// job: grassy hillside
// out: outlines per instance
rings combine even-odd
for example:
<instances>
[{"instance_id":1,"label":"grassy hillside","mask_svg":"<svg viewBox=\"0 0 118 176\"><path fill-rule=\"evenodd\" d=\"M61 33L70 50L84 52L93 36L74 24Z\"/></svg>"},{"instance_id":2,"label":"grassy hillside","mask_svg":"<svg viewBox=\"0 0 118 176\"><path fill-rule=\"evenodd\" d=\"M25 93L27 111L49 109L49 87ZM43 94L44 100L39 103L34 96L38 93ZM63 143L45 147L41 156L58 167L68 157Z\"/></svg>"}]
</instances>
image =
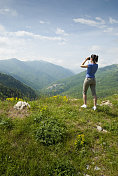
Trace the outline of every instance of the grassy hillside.
<instances>
[{"instance_id":1,"label":"grassy hillside","mask_svg":"<svg viewBox=\"0 0 118 176\"><path fill-rule=\"evenodd\" d=\"M96 74L96 78L97 84L96 88L97 90L97 94L99 97L103 97L114 94L114 93L118 93L118 65L114 64L114 65L107 66L102 68L99 68ZM69 95L69 96L77 98L77 97L80 98L82 97L82 89L84 80L86 75L86 71L85 71L69 78L62 80L59 82L56 83L61 85L57 86L52 89L47 89L43 90L44 94L49 95L55 95L60 94L65 95ZM90 89L88 93L90 96Z\"/></svg>"},{"instance_id":2,"label":"grassy hillside","mask_svg":"<svg viewBox=\"0 0 118 176\"><path fill-rule=\"evenodd\" d=\"M19 111L14 110L13 107L16 101L0 101L0 175L3 176L69 176L83 176L87 175L94 176L117 176L117 162L118 164L117 152L118 120L117 122L118 112L118 95L114 95L107 98L113 106L98 106L96 111L92 111L93 102L89 100L87 109L81 109L80 107L83 103L81 99L69 99L65 96L56 96L35 101L27 102L31 105L31 109L27 110ZM101 126L104 130L98 132L97 125ZM97 104L101 104L104 99L99 99Z\"/></svg>"},{"instance_id":3,"label":"grassy hillside","mask_svg":"<svg viewBox=\"0 0 118 176\"><path fill-rule=\"evenodd\" d=\"M26 61L26 62L15 59L11 59L7 60L0 60L0 72L6 73L11 75L17 79L18 80L33 88L34 89L38 90L44 87L53 82L63 78L66 78L73 75L73 73L69 70L57 65L52 64L47 62L41 61Z\"/></svg>"},{"instance_id":4,"label":"grassy hillside","mask_svg":"<svg viewBox=\"0 0 118 176\"><path fill-rule=\"evenodd\" d=\"M29 87L25 85L11 76L4 74L0 73L0 98L4 98L3 99L7 97L19 97L17 98L26 97L31 99L33 98L35 99L37 95L36 94L34 90L33 90Z\"/></svg>"},{"instance_id":5,"label":"grassy hillside","mask_svg":"<svg viewBox=\"0 0 118 176\"><path fill-rule=\"evenodd\" d=\"M0 83L0 99L3 99L1 100L12 97L16 97L21 98L22 96L21 92L16 89L10 88L6 86L4 86L4 85Z\"/></svg>"}]
</instances>

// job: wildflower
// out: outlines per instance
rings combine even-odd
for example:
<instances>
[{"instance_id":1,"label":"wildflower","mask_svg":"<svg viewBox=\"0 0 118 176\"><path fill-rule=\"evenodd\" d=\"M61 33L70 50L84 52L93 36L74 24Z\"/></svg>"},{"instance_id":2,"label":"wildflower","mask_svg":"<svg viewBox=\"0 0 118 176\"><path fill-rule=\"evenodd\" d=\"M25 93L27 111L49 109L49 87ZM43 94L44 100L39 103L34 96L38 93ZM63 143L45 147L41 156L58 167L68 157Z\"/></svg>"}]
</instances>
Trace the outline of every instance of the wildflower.
<instances>
[{"instance_id":1,"label":"wildflower","mask_svg":"<svg viewBox=\"0 0 118 176\"><path fill-rule=\"evenodd\" d=\"M19 101L23 101L23 99L19 98L20 99L16 99Z\"/></svg>"},{"instance_id":2,"label":"wildflower","mask_svg":"<svg viewBox=\"0 0 118 176\"><path fill-rule=\"evenodd\" d=\"M68 100L69 99L65 96L63 96L63 101L67 102Z\"/></svg>"},{"instance_id":3,"label":"wildflower","mask_svg":"<svg viewBox=\"0 0 118 176\"><path fill-rule=\"evenodd\" d=\"M53 96L53 98L57 98L57 96Z\"/></svg>"},{"instance_id":4,"label":"wildflower","mask_svg":"<svg viewBox=\"0 0 118 176\"><path fill-rule=\"evenodd\" d=\"M23 99L19 98L15 97L17 98L12 97L10 98L6 98L7 101L16 101L14 100L19 101L23 101Z\"/></svg>"},{"instance_id":5,"label":"wildflower","mask_svg":"<svg viewBox=\"0 0 118 176\"><path fill-rule=\"evenodd\" d=\"M44 106L40 109L40 112L45 111L47 110L47 106L48 105Z\"/></svg>"},{"instance_id":6,"label":"wildflower","mask_svg":"<svg viewBox=\"0 0 118 176\"><path fill-rule=\"evenodd\" d=\"M14 101L15 100L13 96L12 98L6 98L7 101Z\"/></svg>"},{"instance_id":7,"label":"wildflower","mask_svg":"<svg viewBox=\"0 0 118 176\"><path fill-rule=\"evenodd\" d=\"M85 142L85 139L84 134L80 134L82 135L78 135L76 141L75 140L75 145L76 149L78 149L84 146Z\"/></svg>"}]
</instances>

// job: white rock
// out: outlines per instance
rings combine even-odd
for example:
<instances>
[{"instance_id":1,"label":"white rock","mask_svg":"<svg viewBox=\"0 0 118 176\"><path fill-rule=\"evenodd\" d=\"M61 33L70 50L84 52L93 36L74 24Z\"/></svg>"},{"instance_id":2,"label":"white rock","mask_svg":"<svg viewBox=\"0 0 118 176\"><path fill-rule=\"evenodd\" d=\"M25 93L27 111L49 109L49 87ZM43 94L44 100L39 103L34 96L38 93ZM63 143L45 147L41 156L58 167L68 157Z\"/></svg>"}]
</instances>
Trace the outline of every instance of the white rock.
<instances>
[{"instance_id":1,"label":"white rock","mask_svg":"<svg viewBox=\"0 0 118 176\"><path fill-rule=\"evenodd\" d=\"M22 101L18 101L20 102L17 102L16 106L15 104L14 107L15 109L20 110L24 109L25 107L29 107L30 109L30 105L27 103Z\"/></svg>"},{"instance_id":2,"label":"white rock","mask_svg":"<svg viewBox=\"0 0 118 176\"><path fill-rule=\"evenodd\" d=\"M103 130L101 126L97 126L97 128L99 132Z\"/></svg>"},{"instance_id":3,"label":"white rock","mask_svg":"<svg viewBox=\"0 0 118 176\"><path fill-rule=\"evenodd\" d=\"M89 169L91 167L88 165L86 165L86 169Z\"/></svg>"},{"instance_id":4,"label":"white rock","mask_svg":"<svg viewBox=\"0 0 118 176\"><path fill-rule=\"evenodd\" d=\"M107 130L103 129L103 132L107 133Z\"/></svg>"},{"instance_id":5,"label":"white rock","mask_svg":"<svg viewBox=\"0 0 118 176\"><path fill-rule=\"evenodd\" d=\"M19 109L22 105L22 101L18 101L20 102L17 102L16 106L15 104L14 107L15 109Z\"/></svg>"},{"instance_id":6,"label":"white rock","mask_svg":"<svg viewBox=\"0 0 118 176\"><path fill-rule=\"evenodd\" d=\"M95 166L94 170L100 170L100 168L96 166Z\"/></svg>"},{"instance_id":7,"label":"white rock","mask_svg":"<svg viewBox=\"0 0 118 176\"><path fill-rule=\"evenodd\" d=\"M112 106L112 102L111 104L109 100L105 100L107 101L101 101L103 102L99 105L101 106L105 105L110 106Z\"/></svg>"}]
</instances>

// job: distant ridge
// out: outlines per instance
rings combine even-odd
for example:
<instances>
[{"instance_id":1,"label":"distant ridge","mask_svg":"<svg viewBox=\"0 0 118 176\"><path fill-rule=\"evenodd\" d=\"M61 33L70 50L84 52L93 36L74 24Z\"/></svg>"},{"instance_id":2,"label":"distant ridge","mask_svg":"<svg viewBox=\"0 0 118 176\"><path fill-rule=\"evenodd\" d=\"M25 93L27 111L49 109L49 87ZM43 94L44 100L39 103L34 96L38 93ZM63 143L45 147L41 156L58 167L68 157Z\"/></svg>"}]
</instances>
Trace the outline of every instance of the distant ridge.
<instances>
[{"instance_id":1,"label":"distant ridge","mask_svg":"<svg viewBox=\"0 0 118 176\"><path fill-rule=\"evenodd\" d=\"M97 85L96 87L97 91L97 95L100 97L103 97L115 94L116 93L118 93L118 64L114 64L112 65L103 67L98 69L97 73L96 74ZM55 95L59 94L71 96L71 97L82 98L82 92L83 82L85 78L86 74L86 71L85 71L78 74L63 80L56 82L57 86L52 88L53 89L49 89L47 88L42 90L43 93L47 95ZM51 84L50 86L52 86ZM91 95L90 93L89 95Z\"/></svg>"},{"instance_id":2,"label":"distant ridge","mask_svg":"<svg viewBox=\"0 0 118 176\"><path fill-rule=\"evenodd\" d=\"M0 98L4 99L5 98L10 97L8 98L13 97L23 98L23 97L31 99L35 99L37 96L34 90L33 90L29 87L25 85L11 76L9 75L0 73Z\"/></svg>"},{"instance_id":3,"label":"distant ridge","mask_svg":"<svg viewBox=\"0 0 118 176\"><path fill-rule=\"evenodd\" d=\"M13 59L4 60L0 60L0 72L9 74L10 75L14 77L18 80L22 82L36 90L39 90L51 83L58 80L69 77L75 74L71 72L71 71L62 67L45 61L21 61L15 58L11 58Z\"/></svg>"}]
</instances>

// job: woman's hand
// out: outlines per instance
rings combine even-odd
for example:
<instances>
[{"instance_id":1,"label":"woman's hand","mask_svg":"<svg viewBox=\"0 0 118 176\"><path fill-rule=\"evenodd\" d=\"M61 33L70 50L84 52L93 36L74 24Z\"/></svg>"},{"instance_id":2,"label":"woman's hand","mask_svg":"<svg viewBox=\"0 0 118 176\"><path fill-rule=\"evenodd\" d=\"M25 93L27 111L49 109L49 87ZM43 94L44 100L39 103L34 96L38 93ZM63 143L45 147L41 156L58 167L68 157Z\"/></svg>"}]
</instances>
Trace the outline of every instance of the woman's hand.
<instances>
[{"instance_id":1,"label":"woman's hand","mask_svg":"<svg viewBox=\"0 0 118 176\"><path fill-rule=\"evenodd\" d=\"M87 57L83 63L82 63L80 67L84 68L88 68L88 65L84 65L87 60L89 60L89 57Z\"/></svg>"},{"instance_id":2,"label":"woman's hand","mask_svg":"<svg viewBox=\"0 0 118 176\"><path fill-rule=\"evenodd\" d=\"M85 60L88 61L86 60L90 60L90 57L87 57Z\"/></svg>"}]
</instances>

